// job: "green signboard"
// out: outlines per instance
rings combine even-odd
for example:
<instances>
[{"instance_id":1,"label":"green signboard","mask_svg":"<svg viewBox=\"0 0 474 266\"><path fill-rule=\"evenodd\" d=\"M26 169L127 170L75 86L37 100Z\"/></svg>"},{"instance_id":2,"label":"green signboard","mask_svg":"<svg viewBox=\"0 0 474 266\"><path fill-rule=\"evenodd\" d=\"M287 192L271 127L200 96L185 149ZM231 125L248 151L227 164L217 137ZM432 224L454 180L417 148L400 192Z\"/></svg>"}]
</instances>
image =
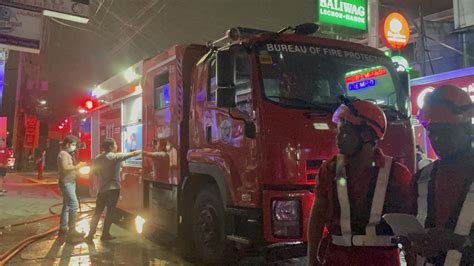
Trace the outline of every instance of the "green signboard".
<instances>
[{"instance_id":1,"label":"green signboard","mask_svg":"<svg viewBox=\"0 0 474 266\"><path fill-rule=\"evenodd\" d=\"M317 11L319 15L319 22L323 23L340 25L361 30L367 30L367 0L317 0L316 6L318 10Z\"/></svg>"}]
</instances>

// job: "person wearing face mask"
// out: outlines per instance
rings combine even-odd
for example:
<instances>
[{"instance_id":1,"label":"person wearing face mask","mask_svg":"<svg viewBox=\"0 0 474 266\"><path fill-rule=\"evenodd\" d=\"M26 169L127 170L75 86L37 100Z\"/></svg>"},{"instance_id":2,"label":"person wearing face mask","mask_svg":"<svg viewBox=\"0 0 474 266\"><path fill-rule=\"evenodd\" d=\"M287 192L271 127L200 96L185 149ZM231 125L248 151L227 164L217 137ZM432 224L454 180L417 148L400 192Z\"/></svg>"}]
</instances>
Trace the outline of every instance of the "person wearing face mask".
<instances>
[{"instance_id":1,"label":"person wearing face mask","mask_svg":"<svg viewBox=\"0 0 474 266\"><path fill-rule=\"evenodd\" d=\"M455 86L445 85L437 88L430 94L426 96L424 105L418 115L418 120L425 127L433 148L439 159L420 170L415 176L418 191L417 208L417 220L427 229L425 233L408 235L414 250L418 255L417 262L421 265L474 265L474 250L473 246L474 238L474 168L473 129L472 120L474 116L474 105L468 93Z\"/></svg>"},{"instance_id":2,"label":"person wearing face mask","mask_svg":"<svg viewBox=\"0 0 474 266\"><path fill-rule=\"evenodd\" d=\"M338 125L338 132L336 138L339 154L321 166L318 182L315 188L315 198L309 221L308 232L308 265L400 265L400 258L399 249L389 226L381 219L383 214L391 212L414 214L415 210L413 202L415 198L415 192L411 174L407 168L384 154L377 146L378 141L383 139L387 126L387 122L384 112L376 105L368 101L358 100L350 101L344 98L344 103L336 111L333 116L333 122ZM329 231L328 238L323 239L325 228Z\"/></svg>"},{"instance_id":3,"label":"person wearing face mask","mask_svg":"<svg viewBox=\"0 0 474 266\"><path fill-rule=\"evenodd\" d=\"M151 166L151 172L150 174L152 178L157 178L158 173L159 163L157 159L162 158L166 158L167 156L167 152L166 152L164 147L161 147L164 145L160 145L160 141L157 139L153 139L152 142L152 151L144 151L142 152L143 156L148 158L148 162Z\"/></svg>"},{"instance_id":4,"label":"person wearing face mask","mask_svg":"<svg viewBox=\"0 0 474 266\"><path fill-rule=\"evenodd\" d=\"M60 217L60 221L59 236L62 237L67 236L67 240L73 240L77 238L82 238L85 234L78 232L75 227L77 216L77 212L79 204L76 194L76 179L77 171L87 164L83 162L74 165L72 154L76 151L78 139L72 135L68 135L63 140L61 150L58 155L57 159L59 180L58 182L63 199L63 205Z\"/></svg>"},{"instance_id":5,"label":"person wearing face mask","mask_svg":"<svg viewBox=\"0 0 474 266\"><path fill-rule=\"evenodd\" d=\"M110 233L111 226L117 216L117 210L116 206L120 197L121 181L121 163L124 161L133 157L141 155L142 151L138 150L126 153L118 152L118 146L116 142L113 138L106 138L102 144L103 152L93 159L92 175L97 175L99 178L99 189L96 201L96 208L90 224L90 231L86 239L88 242L92 242L95 236L99 220L103 211L107 208L107 213L104 222L102 233L101 240L106 241L116 239Z\"/></svg>"}]
</instances>

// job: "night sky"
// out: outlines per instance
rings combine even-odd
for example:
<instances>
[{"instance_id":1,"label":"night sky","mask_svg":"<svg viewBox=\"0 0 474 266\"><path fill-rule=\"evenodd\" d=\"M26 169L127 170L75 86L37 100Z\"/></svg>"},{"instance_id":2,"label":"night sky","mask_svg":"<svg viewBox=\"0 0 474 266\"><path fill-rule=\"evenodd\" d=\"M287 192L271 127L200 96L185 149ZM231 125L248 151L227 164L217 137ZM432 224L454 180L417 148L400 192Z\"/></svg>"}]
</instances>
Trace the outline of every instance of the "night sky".
<instances>
[{"instance_id":1,"label":"night sky","mask_svg":"<svg viewBox=\"0 0 474 266\"><path fill-rule=\"evenodd\" d=\"M45 97L49 99L49 103L56 116L62 116L77 109L78 102L87 95L88 88L100 83L142 59L151 57L175 44L203 43L221 37L226 30L234 26L244 26L272 30L277 30L285 26L314 21L315 1L301 0L243 0L239 1L222 0L91 0L91 20L87 25L43 17L44 28L41 54L42 60L42 79L49 81L49 92ZM382 0L381 11L397 10L407 13L410 19L417 16L417 0ZM452 7L452 0L423 0L426 14ZM13 52L7 66L11 66L7 76L12 73L17 55ZM10 90L15 81L11 78L7 82Z\"/></svg>"}]
</instances>

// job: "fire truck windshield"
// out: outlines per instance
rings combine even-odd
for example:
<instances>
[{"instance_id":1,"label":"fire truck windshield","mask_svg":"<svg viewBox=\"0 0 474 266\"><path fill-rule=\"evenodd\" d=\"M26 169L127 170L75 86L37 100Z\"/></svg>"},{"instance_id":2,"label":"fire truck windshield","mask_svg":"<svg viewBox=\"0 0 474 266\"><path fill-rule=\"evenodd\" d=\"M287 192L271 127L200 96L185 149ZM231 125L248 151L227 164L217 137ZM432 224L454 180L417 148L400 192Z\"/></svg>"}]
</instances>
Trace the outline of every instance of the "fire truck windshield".
<instances>
[{"instance_id":1,"label":"fire truck windshield","mask_svg":"<svg viewBox=\"0 0 474 266\"><path fill-rule=\"evenodd\" d=\"M266 43L258 45L257 58L260 65L264 94L268 100L290 108L309 108L317 106L337 105L339 94L372 101L383 107L405 114L408 99L401 87L396 85L396 73L387 58L351 50L310 45L301 45L282 43Z\"/></svg>"}]
</instances>

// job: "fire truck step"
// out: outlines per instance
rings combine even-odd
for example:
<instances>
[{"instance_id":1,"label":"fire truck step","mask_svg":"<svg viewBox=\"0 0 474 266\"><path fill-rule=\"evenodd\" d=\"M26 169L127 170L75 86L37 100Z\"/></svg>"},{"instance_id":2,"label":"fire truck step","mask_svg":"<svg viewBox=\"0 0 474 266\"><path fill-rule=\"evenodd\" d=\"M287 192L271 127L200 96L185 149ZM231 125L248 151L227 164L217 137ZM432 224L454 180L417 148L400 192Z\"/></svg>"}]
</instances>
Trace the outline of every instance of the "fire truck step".
<instances>
[{"instance_id":1,"label":"fire truck step","mask_svg":"<svg viewBox=\"0 0 474 266\"><path fill-rule=\"evenodd\" d=\"M250 245L250 243L251 243L249 239L242 237L234 235L228 235L227 238L228 240L236 242L242 244L246 245Z\"/></svg>"}]
</instances>

